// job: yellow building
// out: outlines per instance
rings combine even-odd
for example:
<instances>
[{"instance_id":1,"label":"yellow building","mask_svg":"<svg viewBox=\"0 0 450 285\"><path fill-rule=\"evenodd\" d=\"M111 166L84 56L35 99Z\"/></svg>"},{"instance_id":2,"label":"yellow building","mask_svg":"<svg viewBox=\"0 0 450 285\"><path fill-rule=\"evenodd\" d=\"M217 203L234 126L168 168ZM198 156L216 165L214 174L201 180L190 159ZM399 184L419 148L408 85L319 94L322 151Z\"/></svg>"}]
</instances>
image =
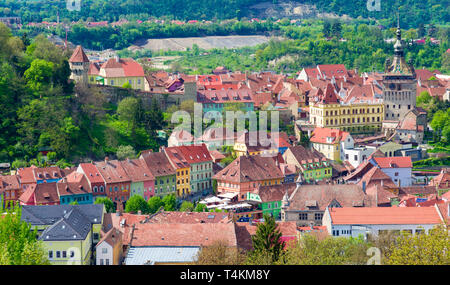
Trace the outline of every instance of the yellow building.
<instances>
[{"instance_id":1,"label":"yellow building","mask_svg":"<svg viewBox=\"0 0 450 285\"><path fill-rule=\"evenodd\" d=\"M270 135L268 137L265 133L259 132L253 135L247 132L239 137L236 141L233 147L233 151L236 157L242 156L247 154L253 156L264 154L278 154L278 148L276 144L271 140Z\"/></svg>"},{"instance_id":2,"label":"yellow building","mask_svg":"<svg viewBox=\"0 0 450 285\"><path fill-rule=\"evenodd\" d=\"M115 57L109 59L100 66L96 63L91 63L88 72L88 80L89 84L96 84L120 87L123 87L127 82L131 87L132 89L139 90L145 90L145 74L142 66L131 58L123 58Z\"/></svg>"},{"instance_id":3,"label":"yellow building","mask_svg":"<svg viewBox=\"0 0 450 285\"><path fill-rule=\"evenodd\" d=\"M381 131L384 114L384 109L382 99L377 99L374 95L373 85L354 86L349 92L345 99L340 99L336 93L334 87L329 83L324 92L320 88L317 93L316 100L310 103L310 122L316 127L337 129L354 133L368 133Z\"/></svg>"},{"instance_id":4,"label":"yellow building","mask_svg":"<svg viewBox=\"0 0 450 285\"><path fill-rule=\"evenodd\" d=\"M181 152L177 147L166 147L164 151L169 161L173 167L176 171L176 191L178 197L182 197L191 193L190 180L190 164L186 161Z\"/></svg>"}]
</instances>

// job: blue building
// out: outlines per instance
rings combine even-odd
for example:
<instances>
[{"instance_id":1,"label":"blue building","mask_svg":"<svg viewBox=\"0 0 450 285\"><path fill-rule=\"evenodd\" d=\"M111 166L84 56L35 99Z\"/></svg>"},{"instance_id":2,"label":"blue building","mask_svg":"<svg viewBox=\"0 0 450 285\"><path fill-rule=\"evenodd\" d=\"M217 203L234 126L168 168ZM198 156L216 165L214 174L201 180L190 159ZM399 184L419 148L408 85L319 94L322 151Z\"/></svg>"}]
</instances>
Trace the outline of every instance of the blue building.
<instances>
[{"instance_id":1,"label":"blue building","mask_svg":"<svg viewBox=\"0 0 450 285\"><path fill-rule=\"evenodd\" d=\"M81 205L84 204L93 204L93 200L92 189L91 189L87 179L83 174L77 172L73 172L62 179L57 183L57 187L58 195L60 199L60 205L69 204L73 202L76 202Z\"/></svg>"}]
</instances>

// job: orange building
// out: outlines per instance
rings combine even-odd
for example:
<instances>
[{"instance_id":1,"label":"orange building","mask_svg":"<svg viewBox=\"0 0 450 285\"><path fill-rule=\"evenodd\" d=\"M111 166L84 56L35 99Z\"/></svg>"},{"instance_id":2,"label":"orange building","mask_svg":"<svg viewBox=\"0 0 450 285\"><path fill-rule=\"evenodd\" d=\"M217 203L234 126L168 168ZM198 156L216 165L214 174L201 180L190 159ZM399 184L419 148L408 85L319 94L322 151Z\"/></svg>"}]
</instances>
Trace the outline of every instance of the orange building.
<instances>
[{"instance_id":1,"label":"orange building","mask_svg":"<svg viewBox=\"0 0 450 285\"><path fill-rule=\"evenodd\" d=\"M217 182L217 193L238 193L238 200L245 200L247 196L247 193L256 190L260 186L276 185L281 184L284 180L284 176L276 161L272 157L250 156L239 156L239 157L219 172L213 177Z\"/></svg>"}]
</instances>

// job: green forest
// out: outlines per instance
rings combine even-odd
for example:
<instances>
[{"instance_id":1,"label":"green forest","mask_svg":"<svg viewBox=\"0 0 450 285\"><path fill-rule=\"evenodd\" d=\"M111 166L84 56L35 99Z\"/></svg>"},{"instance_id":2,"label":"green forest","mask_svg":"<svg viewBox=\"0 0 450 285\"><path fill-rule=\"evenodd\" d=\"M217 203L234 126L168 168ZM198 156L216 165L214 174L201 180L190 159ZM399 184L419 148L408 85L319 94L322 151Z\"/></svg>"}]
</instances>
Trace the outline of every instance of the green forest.
<instances>
[{"instance_id":1,"label":"green forest","mask_svg":"<svg viewBox=\"0 0 450 285\"><path fill-rule=\"evenodd\" d=\"M108 103L104 95L95 88L76 87L69 81L70 71L68 60L69 54L52 44L42 35L33 39L14 37L6 26L0 23L0 162L13 162L13 167L21 167L31 164L40 165L44 162L39 156L39 150L50 149L52 160L61 166L84 159L100 159L109 154L115 154L125 146L131 147L134 152L151 148L157 150L160 144L155 140L157 130L161 128L163 123L163 115L157 103L153 101L147 108L138 98L126 97L116 105Z\"/></svg>"},{"instance_id":2,"label":"green forest","mask_svg":"<svg viewBox=\"0 0 450 285\"><path fill-rule=\"evenodd\" d=\"M172 51L153 53L153 55L178 55L182 58L171 62L173 70L194 74L203 74L211 72L216 66L225 66L230 70L251 71L271 70L280 73L294 74L304 67L310 67L319 64L343 64L350 69L357 69L362 72L369 71L383 71L385 59L393 55L393 43L387 42L383 39L392 39L395 35L395 28L383 30L373 25L350 23L346 24L338 21L324 21L310 20L304 22L301 26L283 25L281 22L279 28L286 40L272 40L256 47L250 47L235 49L224 49L202 50L195 47L185 52ZM407 44L406 51L407 60L412 59L416 68L427 68L433 70L439 70L443 73L450 73L450 56L446 52L449 47L449 36L450 28L431 25L402 31L402 37ZM419 37L427 38L426 44L417 44L411 41ZM431 37L439 39L441 44L435 44L430 41ZM123 51L123 55L134 56L129 52Z\"/></svg>"},{"instance_id":3,"label":"green forest","mask_svg":"<svg viewBox=\"0 0 450 285\"><path fill-rule=\"evenodd\" d=\"M95 21L114 21L124 17L130 20L135 19L143 20L150 17L186 20L218 20L247 17L253 17L257 14L255 10L250 9L251 6L262 2L279 3L284 1L238 0L136 0L81 0L81 11L72 11L66 10L66 0L25 0L21 1L9 0L0 0L0 16L20 16L24 22L56 21L58 10L60 19L70 21L86 20ZM347 15L355 19L360 18L369 18L384 20L384 24L395 23L397 10L401 14L404 24L408 28L418 26L419 23L439 23L444 24L450 22L450 13L448 0L381 0L381 11L368 11L367 6L367 0L348 1L344 0L293 0L293 2L315 5L319 12L324 12L336 14L340 16Z\"/></svg>"}]
</instances>

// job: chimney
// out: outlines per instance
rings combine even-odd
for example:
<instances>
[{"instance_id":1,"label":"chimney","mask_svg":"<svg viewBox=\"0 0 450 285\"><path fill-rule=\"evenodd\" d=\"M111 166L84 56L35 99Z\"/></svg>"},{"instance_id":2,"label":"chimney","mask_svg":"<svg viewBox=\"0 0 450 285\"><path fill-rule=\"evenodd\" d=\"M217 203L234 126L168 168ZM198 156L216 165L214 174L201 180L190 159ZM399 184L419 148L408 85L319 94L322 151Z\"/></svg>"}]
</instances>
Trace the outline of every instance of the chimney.
<instances>
[{"instance_id":1,"label":"chimney","mask_svg":"<svg viewBox=\"0 0 450 285\"><path fill-rule=\"evenodd\" d=\"M142 211L140 210L139 209L137 214L139 215L142 215Z\"/></svg>"},{"instance_id":2,"label":"chimney","mask_svg":"<svg viewBox=\"0 0 450 285\"><path fill-rule=\"evenodd\" d=\"M106 156L105 159L105 163L107 163L109 159L110 158Z\"/></svg>"},{"instance_id":3,"label":"chimney","mask_svg":"<svg viewBox=\"0 0 450 285\"><path fill-rule=\"evenodd\" d=\"M121 214L119 210L116 210L116 215L117 217L121 216Z\"/></svg>"}]
</instances>

